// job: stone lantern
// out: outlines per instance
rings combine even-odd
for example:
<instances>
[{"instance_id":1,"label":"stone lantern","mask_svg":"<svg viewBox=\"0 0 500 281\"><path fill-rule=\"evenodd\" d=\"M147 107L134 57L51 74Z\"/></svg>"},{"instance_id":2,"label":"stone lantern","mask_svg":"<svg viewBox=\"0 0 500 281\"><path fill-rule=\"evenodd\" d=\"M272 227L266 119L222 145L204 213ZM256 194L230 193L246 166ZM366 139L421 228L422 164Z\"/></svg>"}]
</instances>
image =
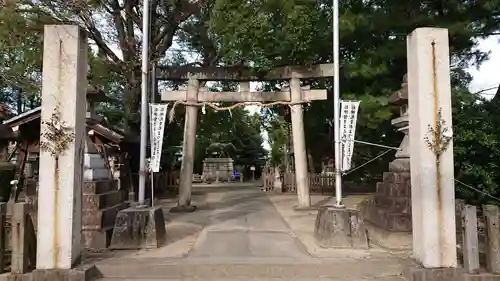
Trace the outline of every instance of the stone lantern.
<instances>
[{"instance_id":1,"label":"stone lantern","mask_svg":"<svg viewBox=\"0 0 500 281\"><path fill-rule=\"evenodd\" d=\"M97 115L95 108L97 103L106 102L111 100L111 99L107 97L103 91L94 86L90 84L89 83L87 90L86 98L87 100L87 107L86 118L89 119L93 120L94 122L99 123L103 121L102 117Z\"/></svg>"},{"instance_id":2,"label":"stone lantern","mask_svg":"<svg viewBox=\"0 0 500 281\"><path fill-rule=\"evenodd\" d=\"M110 164L105 162L109 160L103 158L93 143L92 138L94 135L94 130L88 130L87 132L85 149L84 164L84 178L86 181L109 180L114 176L108 168ZM95 108L96 104L102 102L110 101L103 91L94 86L89 84L87 90L86 96L87 102L86 121L87 125L103 123L103 118L97 115Z\"/></svg>"},{"instance_id":3,"label":"stone lantern","mask_svg":"<svg viewBox=\"0 0 500 281\"><path fill-rule=\"evenodd\" d=\"M408 103L407 75L404 75L402 84L402 88L394 93L389 97L389 104L396 106L399 110L399 114L400 116L392 120L391 123L397 130L404 133L403 139L395 156L396 159L392 161L389 165L389 170L392 172L409 172L410 170L409 134L409 126Z\"/></svg>"},{"instance_id":4,"label":"stone lantern","mask_svg":"<svg viewBox=\"0 0 500 281\"><path fill-rule=\"evenodd\" d=\"M384 173L382 182L377 182L377 191L367 203L364 207L363 211L365 220L376 226L371 232L375 233L379 227L385 231L408 232L412 231L411 204L411 183L410 170L409 133L408 98L407 79L405 74L403 79L402 88L391 95L388 102L399 112L399 116L391 121L392 125L399 131L405 134L393 161L389 165L389 171ZM401 247L404 248L411 244L411 236L404 235L398 238ZM390 247L383 238L375 239L380 245Z\"/></svg>"}]
</instances>

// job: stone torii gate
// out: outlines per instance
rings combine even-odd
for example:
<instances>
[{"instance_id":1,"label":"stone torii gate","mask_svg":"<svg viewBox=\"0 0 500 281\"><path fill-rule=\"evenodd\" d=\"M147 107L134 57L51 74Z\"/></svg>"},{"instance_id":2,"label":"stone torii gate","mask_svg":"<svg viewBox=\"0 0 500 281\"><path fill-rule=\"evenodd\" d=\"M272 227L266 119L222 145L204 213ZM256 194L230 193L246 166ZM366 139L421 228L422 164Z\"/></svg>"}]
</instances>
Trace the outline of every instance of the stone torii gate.
<instances>
[{"instance_id":1,"label":"stone torii gate","mask_svg":"<svg viewBox=\"0 0 500 281\"><path fill-rule=\"evenodd\" d=\"M161 100L166 102L181 101L187 105L184 133L183 148L183 160L181 170L178 207L173 207L172 211L184 212L195 211L195 206L190 205L191 195L198 108L202 103L219 102L252 102L256 103L275 102L282 102L291 106L291 114L295 163L295 170L298 198L298 207L307 207L311 205L309 190L302 104L314 100L327 100L327 90L312 90L308 87L301 87L301 79L307 79L333 76L333 64L321 64L312 66L289 66L277 68L265 74L259 75L251 75L251 69L215 67L211 68L187 67L173 71L167 69L160 72L158 78L165 80L189 81L187 87L176 91L166 91L161 93ZM250 92L249 81L272 81L281 80L289 81L289 88L276 92ZM199 85L208 81L237 81L241 83L239 92L209 92Z\"/></svg>"}]
</instances>

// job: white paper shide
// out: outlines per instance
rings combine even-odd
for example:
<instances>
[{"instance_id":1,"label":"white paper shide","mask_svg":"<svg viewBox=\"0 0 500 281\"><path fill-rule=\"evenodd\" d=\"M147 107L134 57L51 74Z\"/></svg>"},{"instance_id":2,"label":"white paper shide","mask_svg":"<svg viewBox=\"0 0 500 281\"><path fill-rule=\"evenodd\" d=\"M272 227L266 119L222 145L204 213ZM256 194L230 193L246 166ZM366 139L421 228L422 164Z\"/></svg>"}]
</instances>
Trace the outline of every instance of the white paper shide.
<instances>
[{"instance_id":1,"label":"white paper shide","mask_svg":"<svg viewBox=\"0 0 500 281\"><path fill-rule=\"evenodd\" d=\"M340 139L342 143L342 149L341 153L342 157L342 162L341 169L343 172L348 171L351 167L352 158L354 146L355 134L357 120L357 116L360 103L360 101L345 101L341 100L340 123Z\"/></svg>"},{"instance_id":2,"label":"white paper shide","mask_svg":"<svg viewBox=\"0 0 500 281\"><path fill-rule=\"evenodd\" d=\"M150 104L150 129L151 151L150 168L151 172L159 172L160 168L164 130L166 121L166 116L168 108L168 104Z\"/></svg>"}]
</instances>

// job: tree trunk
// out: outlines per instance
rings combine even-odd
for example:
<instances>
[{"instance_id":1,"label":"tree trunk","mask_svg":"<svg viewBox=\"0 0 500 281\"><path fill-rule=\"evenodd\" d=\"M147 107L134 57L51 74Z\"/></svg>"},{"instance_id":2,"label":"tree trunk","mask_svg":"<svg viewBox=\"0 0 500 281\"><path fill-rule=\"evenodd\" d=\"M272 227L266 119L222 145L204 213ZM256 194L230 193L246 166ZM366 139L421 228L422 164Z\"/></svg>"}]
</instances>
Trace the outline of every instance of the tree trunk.
<instances>
[{"instance_id":1,"label":"tree trunk","mask_svg":"<svg viewBox=\"0 0 500 281\"><path fill-rule=\"evenodd\" d=\"M124 120L124 127L126 134L133 136L139 136L140 132L140 109L141 93L140 72L132 71L128 74L126 74L127 81L127 85L125 88L125 94L124 109L125 113Z\"/></svg>"},{"instance_id":2,"label":"tree trunk","mask_svg":"<svg viewBox=\"0 0 500 281\"><path fill-rule=\"evenodd\" d=\"M17 114L21 114L23 111L23 103L22 94L22 90L23 89L20 88L16 89L17 93L16 101L17 103Z\"/></svg>"}]
</instances>

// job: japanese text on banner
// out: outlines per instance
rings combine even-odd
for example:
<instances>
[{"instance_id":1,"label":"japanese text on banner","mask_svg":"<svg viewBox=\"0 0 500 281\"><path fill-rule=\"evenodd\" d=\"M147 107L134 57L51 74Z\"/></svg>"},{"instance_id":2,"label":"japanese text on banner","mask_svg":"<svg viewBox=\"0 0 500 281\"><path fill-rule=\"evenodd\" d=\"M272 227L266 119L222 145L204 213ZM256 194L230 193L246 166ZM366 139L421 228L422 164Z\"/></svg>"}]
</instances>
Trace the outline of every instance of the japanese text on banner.
<instances>
[{"instance_id":1,"label":"japanese text on banner","mask_svg":"<svg viewBox=\"0 0 500 281\"><path fill-rule=\"evenodd\" d=\"M355 134L356 127L357 117L360 101L341 101L340 131L340 136L342 151L341 149L342 161L341 170L344 172L351 169L351 165L354 146Z\"/></svg>"},{"instance_id":2,"label":"japanese text on banner","mask_svg":"<svg viewBox=\"0 0 500 281\"><path fill-rule=\"evenodd\" d=\"M168 108L168 104L150 104L150 129L151 151L150 168L151 172L159 172L162 150L163 138L167 112Z\"/></svg>"}]
</instances>

